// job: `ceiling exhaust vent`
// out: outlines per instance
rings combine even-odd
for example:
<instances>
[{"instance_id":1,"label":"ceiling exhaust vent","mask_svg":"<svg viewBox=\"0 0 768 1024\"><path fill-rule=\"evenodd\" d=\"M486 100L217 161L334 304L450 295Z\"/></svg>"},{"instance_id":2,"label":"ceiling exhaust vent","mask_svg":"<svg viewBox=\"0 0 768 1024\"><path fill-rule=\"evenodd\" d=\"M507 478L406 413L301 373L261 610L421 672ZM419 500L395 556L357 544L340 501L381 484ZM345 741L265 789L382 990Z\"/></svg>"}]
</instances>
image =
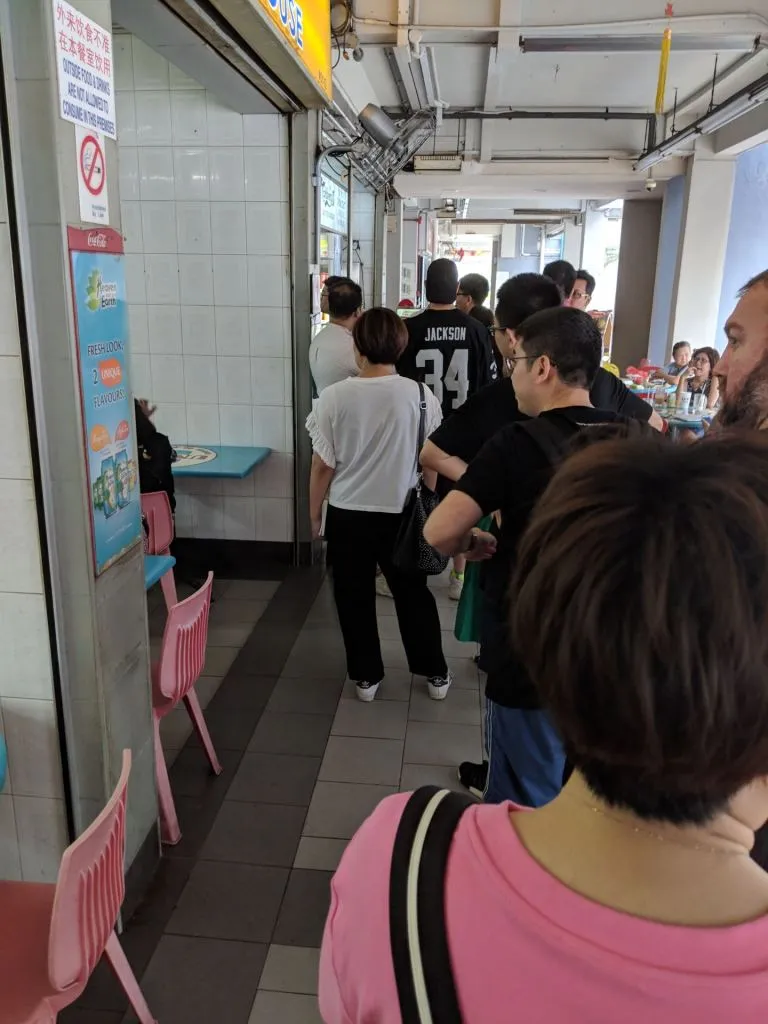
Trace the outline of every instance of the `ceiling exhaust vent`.
<instances>
[{"instance_id":1,"label":"ceiling exhaust vent","mask_svg":"<svg viewBox=\"0 0 768 1024\"><path fill-rule=\"evenodd\" d=\"M426 110L417 112L401 122L394 122L380 107L370 104L359 114L359 121L365 135L355 147L353 154L353 162L362 175L378 191L391 181L398 172L410 162L421 148L436 132L436 116L432 111Z\"/></svg>"}]
</instances>

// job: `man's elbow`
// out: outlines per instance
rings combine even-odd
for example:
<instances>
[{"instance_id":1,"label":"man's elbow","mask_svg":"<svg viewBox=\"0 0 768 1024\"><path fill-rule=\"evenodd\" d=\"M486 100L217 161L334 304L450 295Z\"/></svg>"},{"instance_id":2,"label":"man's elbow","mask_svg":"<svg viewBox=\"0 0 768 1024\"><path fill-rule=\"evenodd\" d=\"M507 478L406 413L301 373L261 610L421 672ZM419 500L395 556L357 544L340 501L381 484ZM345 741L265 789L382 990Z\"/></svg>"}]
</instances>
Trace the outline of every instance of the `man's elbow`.
<instances>
[{"instance_id":1,"label":"man's elbow","mask_svg":"<svg viewBox=\"0 0 768 1024\"><path fill-rule=\"evenodd\" d=\"M446 555L450 555L454 554L454 538L448 535L447 531L440 526L439 520L436 522L433 515L426 523L424 529L424 538L427 543L441 554Z\"/></svg>"},{"instance_id":2,"label":"man's elbow","mask_svg":"<svg viewBox=\"0 0 768 1024\"><path fill-rule=\"evenodd\" d=\"M420 453L420 464L423 469L431 470L438 473L441 460L445 458L444 453L431 442L427 441L422 449Z\"/></svg>"}]
</instances>

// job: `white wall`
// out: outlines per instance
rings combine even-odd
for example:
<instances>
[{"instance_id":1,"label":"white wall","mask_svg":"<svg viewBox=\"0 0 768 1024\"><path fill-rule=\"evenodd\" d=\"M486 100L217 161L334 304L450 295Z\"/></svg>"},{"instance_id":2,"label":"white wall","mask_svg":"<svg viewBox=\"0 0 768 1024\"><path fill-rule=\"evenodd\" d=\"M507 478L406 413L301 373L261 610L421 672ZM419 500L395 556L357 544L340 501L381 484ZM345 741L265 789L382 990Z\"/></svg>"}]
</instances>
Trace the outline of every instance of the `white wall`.
<instances>
[{"instance_id":1,"label":"white wall","mask_svg":"<svg viewBox=\"0 0 768 1024\"><path fill-rule=\"evenodd\" d=\"M352 253L352 277L363 287L365 306L370 309L374 304L375 240L375 193L364 188L355 180L352 198L352 243L359 242L359 249Z\"/></svg>"},{"instance_id":2,"label":"white wall","mask_svg":"<svg viewBox=\"0 0 768 1024\"><path fill-rule=\"evenodd\" d=\"M176 523L180 535L231 540L288 541L292 540L293 436L290 296L287 120L277 115L242 115L232 111L134 36L115 36L115 56L123 231L126 243L134 392L158 404L157 425L177 444L265 445L276 453L246 481L183 482Z\"/></svg>"}]
</instances>

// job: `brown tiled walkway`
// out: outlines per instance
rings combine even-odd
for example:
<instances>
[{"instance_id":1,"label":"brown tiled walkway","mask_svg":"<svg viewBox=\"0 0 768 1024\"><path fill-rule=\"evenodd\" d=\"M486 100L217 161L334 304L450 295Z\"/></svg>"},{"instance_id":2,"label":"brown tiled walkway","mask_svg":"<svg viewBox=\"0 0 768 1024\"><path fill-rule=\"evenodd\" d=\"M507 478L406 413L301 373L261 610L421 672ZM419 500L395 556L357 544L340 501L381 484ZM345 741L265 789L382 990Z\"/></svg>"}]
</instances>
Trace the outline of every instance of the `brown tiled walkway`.
<instances>
[{"instance_id":1,"label":"brown tiled walkway","mask_svg":"<svg viewBox=\"0 0 768 1024\"><path fill-rule=\"evenodd\" d=\"M282 582L219 582L201 699L209 702L206 715L225 770L220 779L211 777L196 740L186 738L181 714L163 732L170 759L175 757L171 777L184 836L178 847L169 848L148 898L126 927L123 942L159 1024L318 1024L316 996L318 955L329 896L329 881L349 838L383 796L426 783L456 786L455 766L460 760L480 758L481 745L479 678L470 657L475 651L452 639L454 610L442 580L436 583L446 650L456 682L445 703L430 702L423 680L413 680L408 673L391 602L380 600L379 609L387 678L374 705L359 704L345 676L343 649L330 590L317 570L292 570ZM79 1005L59 1016L63 1024L118 1024L126 1019L124 999L102 964Z\"/></svg>"}]
</instances>

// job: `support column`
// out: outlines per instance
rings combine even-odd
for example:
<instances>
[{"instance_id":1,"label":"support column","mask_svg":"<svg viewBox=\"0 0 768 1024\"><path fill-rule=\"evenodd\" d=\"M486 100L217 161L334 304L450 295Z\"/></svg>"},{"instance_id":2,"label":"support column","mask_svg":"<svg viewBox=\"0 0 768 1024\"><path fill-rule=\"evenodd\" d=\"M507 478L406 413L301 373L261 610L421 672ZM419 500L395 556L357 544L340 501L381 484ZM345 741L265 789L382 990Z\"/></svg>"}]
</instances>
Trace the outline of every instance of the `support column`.
<instances>
[{"instance_id":1,"label":"support column","mask_svg":"<svg viewBox=\"0 0 768 1024\"><path fill-rule=\"evenodd\" d=\"M402 278L403 246L403 200L397 196L394 200L394 210L388 215L387 224L387 246L386 283L384 304L391 309L396 309L401 299L400 295Z\"/></svg>"},{"instance_id":2,"label":"support column","mask_svg":"<svg viewBox=\"0 0 768 1024\"><path fill-rule=\"evenodd\" d=\"M662 205L660 201L632 200L624 203L614 320L613 360L622 370L629 365L635 365L647 355L648 348L661 221Z\"/></svg>"},{"instance_id":3,"label":"support column","mask_svg":"<svg viewBox=\"0 0 768 1024\"><path fill-rule=\"evenodd\" d=\"M564 226L564 244L563 259L571 263L577 270L582 268L581 258L584 236L584 221L582 215L566 219ZM592 272L588 266L583 268Z\"/></svg>"},{"instance_id":4,"label":"support column","mask_svg":"<svg viewBox=\"0 0 768 1024\"><path fill-rule=\"evenodd\" d=\"M373 275L373 288L372 305L377 306L385 305L385 296L387 283L389 234L388 228L387 202L384 193L376 195L374 217Z\"/></svg>"}]
</instances>

